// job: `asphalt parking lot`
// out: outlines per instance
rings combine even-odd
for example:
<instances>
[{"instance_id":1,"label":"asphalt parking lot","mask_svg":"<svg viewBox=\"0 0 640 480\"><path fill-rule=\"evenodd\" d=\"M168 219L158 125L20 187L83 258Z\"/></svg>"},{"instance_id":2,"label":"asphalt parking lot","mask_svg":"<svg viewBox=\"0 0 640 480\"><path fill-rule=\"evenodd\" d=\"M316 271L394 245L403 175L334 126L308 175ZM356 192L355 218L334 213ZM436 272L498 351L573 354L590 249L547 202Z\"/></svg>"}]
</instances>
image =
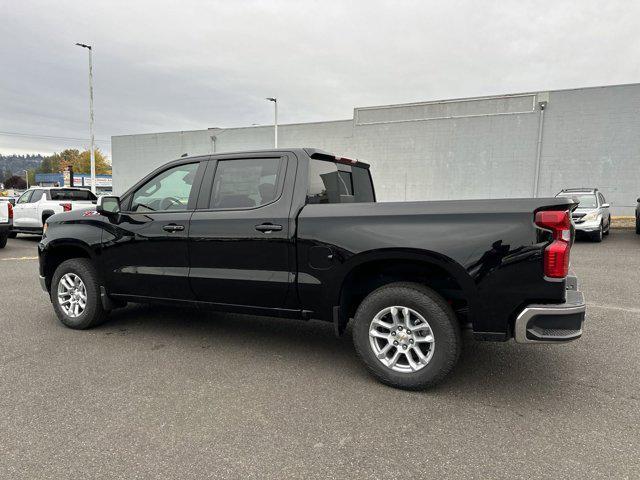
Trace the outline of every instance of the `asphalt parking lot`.
<instances>
[{"instance_id":1,"label":"asphalt parking lot","mask_svg":"<svg viewBox=\"0 0 640 480\"><path fill-rule=\"evenodd\" d=\"M583 339L565 346L536 346L466 341L462 359L451 378L436 389L420 393L394 390L375 382L357 361L349 335L337 340L328 324L218 314L162 307L132 306L114 313L109 323L85 332L66 329L58 322L37 280L36 239L20 236L0 252L0 477L5 478L510 478L640 478L640 238L630 230L614 230L602 244L579 241L572 251L573 264L588 302L588 321Z\"/></svg>"}]
</instances>

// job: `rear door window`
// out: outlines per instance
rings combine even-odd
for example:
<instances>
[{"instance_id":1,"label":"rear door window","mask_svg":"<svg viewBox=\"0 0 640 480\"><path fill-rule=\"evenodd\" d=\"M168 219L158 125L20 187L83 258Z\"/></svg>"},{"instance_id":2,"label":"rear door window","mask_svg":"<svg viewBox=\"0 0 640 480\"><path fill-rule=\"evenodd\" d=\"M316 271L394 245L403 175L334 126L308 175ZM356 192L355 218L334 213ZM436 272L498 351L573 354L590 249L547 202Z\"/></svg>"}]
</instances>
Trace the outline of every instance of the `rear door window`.
<instances>
[{"instance_id":1,"label":"rear door window","mask_svg":"<svg viewBox=\"0 0 640 480\"><path fill-rule=\"evenodd\" d=\"M256 159L235 159L218 161L213 182L209 206L212 209L239 209L259 207L275 201L278 197L280 180L284 172L282 158L258 158Z\"/></svg>"}]
</instances>

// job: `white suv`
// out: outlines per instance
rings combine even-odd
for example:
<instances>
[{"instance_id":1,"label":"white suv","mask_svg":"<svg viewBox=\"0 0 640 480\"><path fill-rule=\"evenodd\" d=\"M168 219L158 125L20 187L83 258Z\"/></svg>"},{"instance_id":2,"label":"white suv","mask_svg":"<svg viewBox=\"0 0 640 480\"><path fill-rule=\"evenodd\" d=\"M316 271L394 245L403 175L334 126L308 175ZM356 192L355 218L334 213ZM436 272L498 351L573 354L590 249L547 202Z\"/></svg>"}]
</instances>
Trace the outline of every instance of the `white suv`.
<instances>
[{"instance_id":1,"label":"white suv","mask_svg":"<svg viewBox=\"0 0 640 480\"><path fill-rule=\"evenodd\" d=\"M66 187L33 187L22 194L15 203L14 210L13 226L10 234L13 238L18 233L42 234L43 226L47 218L55 214L67 211L89 208L96 203L97 197L90 191L86 189Z\"/></svg>"},{"instance_id":2,"label":"white suv","mask_svg":"<svg viewBox=\"0 0 640 480\"><path fill-rule=\"evenodd\" d=\"M604 235L608 235L610 230L611 220L610 205L606 201L602 193L596 188L576 188L572 189L564 189L555 196L570 197L579 202L578 206L572 213L572 217L576 231L585 233L594 241L601 242Z\"/></svg>"}]
</instances>

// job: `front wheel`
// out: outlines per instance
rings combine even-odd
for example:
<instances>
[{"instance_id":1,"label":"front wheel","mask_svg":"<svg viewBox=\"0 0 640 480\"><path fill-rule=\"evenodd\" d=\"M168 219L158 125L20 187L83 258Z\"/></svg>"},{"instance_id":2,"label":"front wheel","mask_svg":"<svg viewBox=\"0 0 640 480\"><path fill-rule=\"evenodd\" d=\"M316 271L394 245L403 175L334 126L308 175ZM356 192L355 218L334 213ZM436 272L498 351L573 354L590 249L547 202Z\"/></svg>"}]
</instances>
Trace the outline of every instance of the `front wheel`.
<instances>
[{"instance_id":1,"label":"front wheel","mask_svg":"<svg viewBox=\"0 0 640 480\"><path fill-rule=\"evenodd\" d=\"M461 338L459 325L454 313L445 300L432 290L420 284L399 282L379 288L366 297L360 305L354 318L353 337L356 351L370 372L381 382L397 388L416 390L428 388L443 380L451 371L457 362L461 349Z\"/></svg>"},{"instance_id":2,"label":"front wheel","mask_svg":"<svg viewBox=\"0 0 640 480\"><path fill-rule=\"evenodd\" d=\"M603 236L603 226L601 222L599 228L599 229L593 233L592 232L591 237L592 241L596 242L597 243L602 242Z\"/></svg>"},{"instance_id":3,"label":"front wheel","mask_svg":"<svg viewBox=\"0 0 640 480\"><path fill-rule=\"evenodd\" d=\"M58 266L52 278L50 297L56 314L61 322L67 327L75 329L86 329L101 324L108 316L101 303L99 283L95 269L89 260L84 258L76 258L65 261Z\"/></svg>"}]
</instances>

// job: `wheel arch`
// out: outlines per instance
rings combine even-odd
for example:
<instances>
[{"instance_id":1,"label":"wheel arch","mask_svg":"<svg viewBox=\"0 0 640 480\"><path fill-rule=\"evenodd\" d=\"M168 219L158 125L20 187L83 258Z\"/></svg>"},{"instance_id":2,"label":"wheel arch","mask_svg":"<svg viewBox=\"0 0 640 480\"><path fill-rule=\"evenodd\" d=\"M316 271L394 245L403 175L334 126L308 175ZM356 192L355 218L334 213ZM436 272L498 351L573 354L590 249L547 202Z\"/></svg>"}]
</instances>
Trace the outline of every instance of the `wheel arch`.
<instances>
[{"instance_id":1,"label":"wheel arch","mask_svg":"<svg viewBox=\"0 0 640 480\"><path fill-rule=\"evenodd\" d=\"M89 246L80 241L52 241L47 246L44 258L42 272L45 278L45 281L48 291L51 287L51 282L55 271L62 262L74 258L81 258L94 259L94 254Z\"/></svg>"},{"instance_id":2,"label":"wheel arch","mask_svg":"<svg viewBox=\"0 0 640 480\"><path fill-rule=\"evenodd\" d=\"M56 214L56 212L50 209L44 209L41 214L41 218L43 225L48 218Z\"/></svg>"},{"instance_id":3,"label":"wheel arch","mask_svg":"<svg viewBox=\"0 0 640 480\"><path fill-rule=\"evenodd\" d=\"M436 252L416 249L383 249L358 254L344 264L345 269L337 291L333 295L334 303L339 309L334 308L333 320L339 333L343 331L348 321L353 315L358 305L369 293L387 284L402 281L414 282L427 286L442 296L452 307L461 322L473 322L473 313L476 309L477 290L472 279L461 265L451 258Z\"/></svg>"}]
</instances>

